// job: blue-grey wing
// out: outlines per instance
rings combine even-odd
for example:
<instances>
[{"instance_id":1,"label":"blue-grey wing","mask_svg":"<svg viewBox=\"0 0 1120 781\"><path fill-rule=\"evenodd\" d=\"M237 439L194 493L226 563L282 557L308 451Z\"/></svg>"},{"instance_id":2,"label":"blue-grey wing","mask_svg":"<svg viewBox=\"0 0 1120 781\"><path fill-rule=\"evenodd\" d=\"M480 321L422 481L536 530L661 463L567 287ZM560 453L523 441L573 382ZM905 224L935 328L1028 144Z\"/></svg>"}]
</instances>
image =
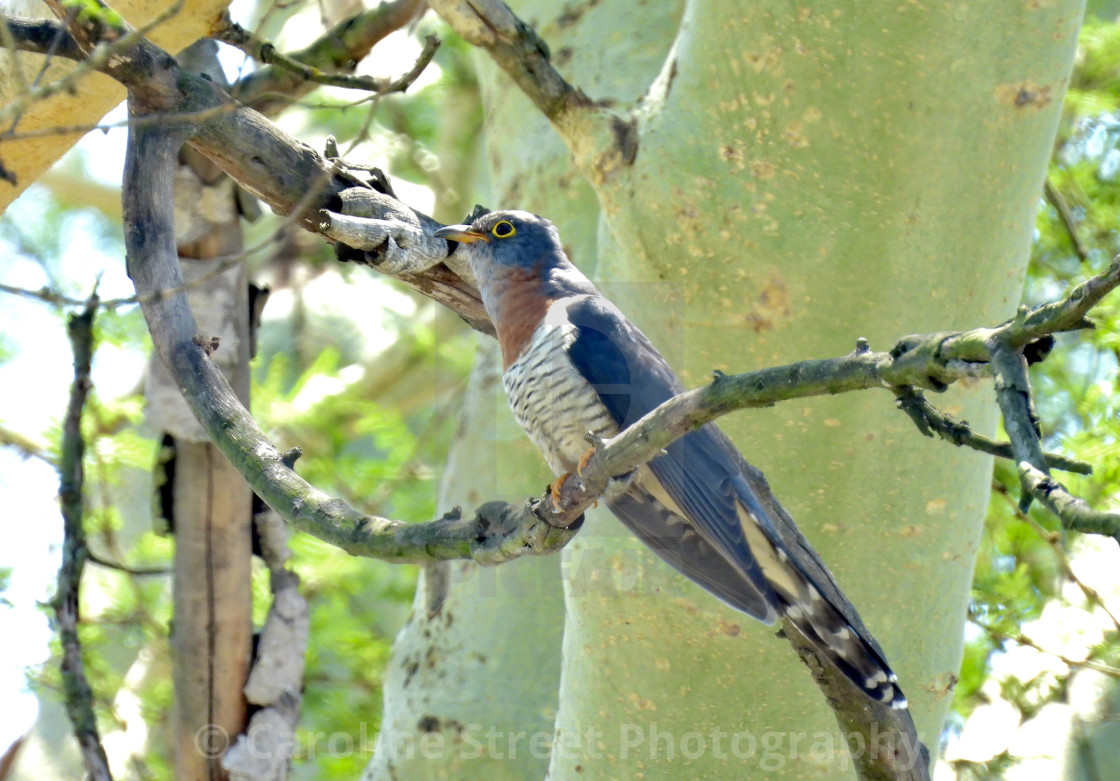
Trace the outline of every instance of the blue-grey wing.
<instances>
[{"instance_id":1,"label":"blue-grey wing","mask_svg":"<svg viewBox=\"0 0 1120 781\"><path fill-rule=\"evenodd\" d=\"M836 605L824 595L823 583L836 590L829 572L791 522L780 533L751 485L750 468L724 434L709 424L676 440L642 470L641 480L626 494L610 502L612 511L665 561L729 605L770 624L779 613L835 661L839 668L872 698L904 708L907 702L876 645L840 594ZM606 300L592 294L568 306L568 317L577 330L569 349L570 360L596 391L621 431L684 389L675 375L647 338Z\"/></svg>"},{"instance_id":2,"label":"blue-grey wing","mask_svg":"<svg viewBox=\"0 0 1120 781\"><path fill-rule=\"evenodd\" d=\"M733 607L768 623L775 619L774 596L746 538L739 513L740 492L748 487L739 478L738 460L725 452L726 443L704 427L673 442L665 455L650 461L641 481L625 495L609 503L610 508L634 534L645 542L669 564ZM592 295L569 305L567 315L578 332L568 351L572 363L595 389L621 430L684 389L676 376L647 338L605 299ZM752 510L759 507L751 495Z\"/></svg>"}]
</instances>

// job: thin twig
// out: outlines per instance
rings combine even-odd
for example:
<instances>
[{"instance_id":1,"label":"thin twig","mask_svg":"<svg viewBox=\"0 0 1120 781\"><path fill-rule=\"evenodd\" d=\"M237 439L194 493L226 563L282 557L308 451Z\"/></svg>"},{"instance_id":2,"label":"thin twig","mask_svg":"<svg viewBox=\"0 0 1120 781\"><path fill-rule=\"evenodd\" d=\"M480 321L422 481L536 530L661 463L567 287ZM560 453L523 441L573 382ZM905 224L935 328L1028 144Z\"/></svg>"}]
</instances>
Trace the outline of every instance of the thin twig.
<instances>
[{"instance_id":1,"label":"thin twig","mask_svg":"<svg viewBox=\"0 0 1120 781\"><path fill-rule=\"evenodd\" d=\"M924 435L932 437L934 433L955 445L967 447L999 458L1010 459L1015 458L1010 443L995 441L974 432L967 422L960 421L938 409L928 401L922 393L909 386L893 388L898 401L898 407L906 413ZM1092 474L1091 464L1059 454L1046 452L1045 457L1048 467L1085 475Z\"/></svg>"},{"instance_id":2,"label":"thin twig","mask_svg":"<svg viewBox=\"0 0 1120 781\"><path fill-rule=\"evenodd\" d=\"M83 461L85 446L81 428L82 414L91 386L90 371L93 348L93 322L98 302L97 296L93 293L82 312L71 316L68 322L68 333L74 354L74 377L65 419L59 466L60 478L60 502L64 525L63 560L59 571L57 591L51 601L59 627L62 649L61 667L65 705L89 777L98 781L112 781L107 758L97 727L93 693L85 674L78 628L80 623L80 589L83 567L89 555L83 525Z\"/></svg>"},{"instance_id":3,"label":"thin twig","mask_svg":"<svg viewBox=\"0 0 1120 781\"><path fill-rule=\"evenodd\" d=\"M436 35L428 35L422 52L413 67L404 75L396 79L379 78L325 70L280 52L274 45L229 19L228 14L224 19L224 24L214 31L214 38L239 49L254 59L287 71L301 80L321 85L366 91L380 95L406 91L430 63L441 42Z\"/></svg>"},{"instance_id":4,"label":"thin twig","mask_svg":"<svg viewBox=\"0 0 1120 781\"><path fill-rule=\"evenodd\" d=\"M121 563L108 560L96 554L91 551L87 551L87 558L89 562L105 568L124 573L129 575L141 577L150 576L170 576L173 571L169 568L147 568L130 566Z\"/></svg>"},{"instance_id":5,"label":"thin twig","mask_svg":"<svg viewBox=\"0 0 1120 781\"><path fill-rule=\"evenodd\" d=\"M66 306L82 306L86 302L59 293L45 286L37 290L22 288L0 283L0 292L6 293L20 297L50 304L57 307Z\"/></svg>"},{"instance_id":6,"label":"thin twig","mask_svg":"<svg viewBox=\"0 0 1120 781\"><path fill-rule=\"evenodd\" d=\"M36 458L52 466L57 466L57 459L51 454L49 444L45 442L0 425L0 445L15 447L25 456L31 458Z\"/></svg>"},{"instance_id":7,"label":"thin twig","mask_svg":"<svg viewBox=\"0 0 1120 781\"><path fill-rule=\"evenodd\" d=\"M289 53L292 60L327 71L350 72L363 61L375 45L390 34L402 28L425 9L421 0L394 0L382 3L339 21L303 50ZM268 116L273 115L294 99L306 94L314 85L278 68L265 66L238 80L233 89L234 97Z\"/></svg>"},{"instance_id":8,"label":"thin twig","mask_svg":"<svg viewBox=\"0 0 1120 781\"><path fill-rule=\"evenodd\" d=\"M1048 176L1044 183L1044 192L1047 199L1054 208L1068 235L1075 253L1080 260L1085 263L1089 258L1089 251L1083 242L1072 214L1064 197Z\"/></svg>"},{"instance_id":9,"label":"thin twig","mask_svg":"<svg viewBox=\"0 0 1120 781\"><path fill-rule=\"evenodd\" d=\"M21 132L5 132L0 140L22 140L52 136L84 134L94 131L108 132L115 129L128 128L146 124L162 124L170 122L202 122L216 115L231 112L237 108L233 102L192 112L169 113L159 112L142 118L129 118L115 122L103 124L56 126Z\"/></svg>"},{"instance_id":10,"label":"thin twig","mask_svg":"<svg viewBox=\"0 0 1120 781\"><path fill-rule=\"evenodd\" d=\"M1022 634L1011 635L1003 632L996 628L982 622L970 615L967 619L975 625L985 631L996 644L1008 641L1030 648L1057 659L1071 668L1080 668L1093 670L1115 678L1120 678L1120 669L1090 659L1082 660L1076 660L1042 646L1032 639Z\"/></svg>"}]
</instances>

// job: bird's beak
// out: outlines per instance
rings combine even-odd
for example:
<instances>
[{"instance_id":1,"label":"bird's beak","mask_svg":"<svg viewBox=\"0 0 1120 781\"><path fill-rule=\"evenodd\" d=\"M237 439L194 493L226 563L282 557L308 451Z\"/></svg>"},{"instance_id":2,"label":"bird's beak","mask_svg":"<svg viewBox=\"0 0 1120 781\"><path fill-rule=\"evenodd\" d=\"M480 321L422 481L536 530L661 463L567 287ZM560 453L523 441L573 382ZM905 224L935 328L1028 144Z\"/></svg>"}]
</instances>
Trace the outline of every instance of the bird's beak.
<instances>
[{"instance_id":1,"label":"bird's beak","mask_svg":"<svg viewBox=\"0 0 1120 781\"><path fill-rule=\"evenodd\" d=\"M462 243L472 243L480 241L490 242L488 238L485 234L473 230L467 225L463 224L446 226L435 231L433 235L435 237Z\"/></svg>"}]
</instances>

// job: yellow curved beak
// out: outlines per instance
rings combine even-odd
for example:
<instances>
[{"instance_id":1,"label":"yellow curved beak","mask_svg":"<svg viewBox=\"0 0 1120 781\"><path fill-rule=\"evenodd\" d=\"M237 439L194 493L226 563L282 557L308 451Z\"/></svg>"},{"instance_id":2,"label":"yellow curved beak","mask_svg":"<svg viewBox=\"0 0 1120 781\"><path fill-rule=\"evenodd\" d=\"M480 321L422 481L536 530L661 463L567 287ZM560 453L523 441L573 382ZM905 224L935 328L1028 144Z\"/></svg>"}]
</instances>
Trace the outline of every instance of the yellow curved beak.
<instances>
[{"instance_id":1,"label":"yellow curved beak","mask_svg":"<svg viewBox=\"0 0 1120 781\"><path fill-rule=\"evenodd\" d=\"M489 238L484 234L470 229L470 226L464 224L446 226L437 230L433 234L434 237L465 243L472 243L480 241L489 242Z\"/></svg>"}]
</instances>

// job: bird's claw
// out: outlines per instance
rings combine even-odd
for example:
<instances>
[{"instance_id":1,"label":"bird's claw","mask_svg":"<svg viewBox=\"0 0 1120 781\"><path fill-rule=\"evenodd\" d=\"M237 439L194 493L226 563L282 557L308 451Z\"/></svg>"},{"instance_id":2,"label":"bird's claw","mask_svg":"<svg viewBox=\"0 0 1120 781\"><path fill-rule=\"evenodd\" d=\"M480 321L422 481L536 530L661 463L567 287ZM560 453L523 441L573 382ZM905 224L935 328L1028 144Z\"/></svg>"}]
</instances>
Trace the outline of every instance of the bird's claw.
<instances>
[{"instance_id":1,"label":"bird's claw","mask_svg":"<svg viewBox=\"0 0 1120 781\"><path fill-rule=\"evenodd\" d=\"M560 503L563 485L567 478L571 476L572 472L565 472L557 478L550 486L551 497L555 508L559 510L561 505Z\"/></svg>"},{"instance_id":2,"label":"bird's claw","mask_svg":"<svg viewBox=\"0 0 1120 781\"><path fill-rule=\"evenodd\" d=\"M577 463L576 474L582 477L583 471L597 451L597 447L592 447L587 450L579 459Z\"/></svg>"}]
</instances>

